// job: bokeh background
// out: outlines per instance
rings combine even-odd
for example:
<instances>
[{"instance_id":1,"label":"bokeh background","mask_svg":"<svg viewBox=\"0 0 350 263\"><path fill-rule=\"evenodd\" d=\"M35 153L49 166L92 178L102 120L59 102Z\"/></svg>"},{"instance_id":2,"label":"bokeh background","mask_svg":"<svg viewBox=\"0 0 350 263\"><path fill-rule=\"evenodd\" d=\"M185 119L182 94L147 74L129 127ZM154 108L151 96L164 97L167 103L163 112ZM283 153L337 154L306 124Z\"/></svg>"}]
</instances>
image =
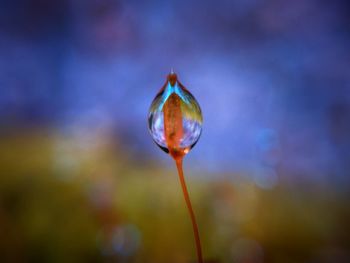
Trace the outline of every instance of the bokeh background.
<instances>
[{"instance_id":1,"label":"bokeh background","mask_svg":"<svg viewBox=\"0 0 350 263\"><path fill-rule=\"evenodd\" d=\"M205 258L212 261L246 263L277 262L350 262L350 173L350 4L344 0L326 1L312 0L178 1L86 0L15 0L0 2L0 262L131 262L174 263L195 261L194 239L173 161L154 144L148 133L146 119L150 103L165 81L166 74L174 68L183 84L193 93L201 105L204 117L203 134L198 144L185 159L185 172L200 228Z\"/></svg>"}]
</instances>

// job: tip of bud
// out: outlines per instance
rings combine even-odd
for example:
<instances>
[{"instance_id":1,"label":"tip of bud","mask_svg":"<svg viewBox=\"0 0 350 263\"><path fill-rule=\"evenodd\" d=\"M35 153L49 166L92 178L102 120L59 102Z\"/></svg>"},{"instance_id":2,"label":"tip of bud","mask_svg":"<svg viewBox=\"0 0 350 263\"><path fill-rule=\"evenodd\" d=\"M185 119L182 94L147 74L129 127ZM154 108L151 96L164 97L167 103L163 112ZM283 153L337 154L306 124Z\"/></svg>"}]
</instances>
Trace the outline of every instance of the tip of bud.
<instances>
[{"instance_id":1,"label":"tip of bud","mask_svg":"<svg viewBox=\"0 0 350 263\"><path fill-rule=\"evenodd\" d=\"M177 80L177 76L172 67L171 70L167 78L170 83L172 86L175 85L175 84Z\"/></svg>"}]
</instances>

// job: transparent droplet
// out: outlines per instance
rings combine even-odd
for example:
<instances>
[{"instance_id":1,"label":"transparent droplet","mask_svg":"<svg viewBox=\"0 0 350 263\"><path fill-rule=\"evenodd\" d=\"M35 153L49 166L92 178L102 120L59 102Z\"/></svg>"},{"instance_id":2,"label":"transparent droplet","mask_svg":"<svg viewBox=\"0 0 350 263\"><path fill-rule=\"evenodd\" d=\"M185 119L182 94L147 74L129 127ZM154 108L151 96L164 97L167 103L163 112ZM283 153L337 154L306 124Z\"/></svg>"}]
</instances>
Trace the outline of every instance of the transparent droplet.
<instances>
[{"instance_id":1,"label":"transparent droplet","mask_svg":"<svg viewBox=\"0 0 350 263\"><path fill-rule=\"evenodd\" d=\"M182 155L187 154L191 148L195 145L201 135L202 125L202 116L200 107L193 95L178 81L177 76L173 71L168 76L165 84L156 96L151 105L148 117L148 126L153 139L158 146L167 153Z\"/></svg>"}]
</instances>

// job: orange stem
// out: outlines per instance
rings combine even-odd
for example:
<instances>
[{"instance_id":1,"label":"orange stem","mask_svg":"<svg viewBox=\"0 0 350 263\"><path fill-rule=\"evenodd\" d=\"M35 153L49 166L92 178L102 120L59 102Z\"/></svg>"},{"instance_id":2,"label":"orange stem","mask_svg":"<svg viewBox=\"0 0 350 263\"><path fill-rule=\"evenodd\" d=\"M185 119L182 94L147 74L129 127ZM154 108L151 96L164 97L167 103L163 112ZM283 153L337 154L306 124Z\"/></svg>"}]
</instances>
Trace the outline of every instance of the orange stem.
<instances>
[{"instance_id":1,"label":"orange stem","mask_svg":"<svg viewBox=\"0 0 350 263\"><path fill-rule=\"evenodd\" d=\"M183 172L182 165L183 156L185 155L185 151L180 147L180 143L183 136L183 124L181 106L181 99L176 93L172 93L168 98L165 103L163 107L164 117L164 134L165 138L170 154L175 160L183 193L190 216L193 228L195 240L198 259L198 263L203 263L201 247L198 228L192 206L189 196ZM177 80L175 74L169 74L168 79L170 85L174 86Z\"/></svg>"},{"instance_id":2,"label":"orange stem","mask_svg":"<svg viewBox=\"0 0 350 263\"><path fill-rule=\"evenodd\" d=\"M199 234L198 226L197 225L195 216L190 199L186 184L183 172L182 163L182 158L178 158L176 159L175 159L179 177L180 180L183 193L186 203L190 216L192 224L194 235L196 246L197 255L198 259L198 263L203 263L203 261L201 245Z\"/></svg>"}]
</instances>

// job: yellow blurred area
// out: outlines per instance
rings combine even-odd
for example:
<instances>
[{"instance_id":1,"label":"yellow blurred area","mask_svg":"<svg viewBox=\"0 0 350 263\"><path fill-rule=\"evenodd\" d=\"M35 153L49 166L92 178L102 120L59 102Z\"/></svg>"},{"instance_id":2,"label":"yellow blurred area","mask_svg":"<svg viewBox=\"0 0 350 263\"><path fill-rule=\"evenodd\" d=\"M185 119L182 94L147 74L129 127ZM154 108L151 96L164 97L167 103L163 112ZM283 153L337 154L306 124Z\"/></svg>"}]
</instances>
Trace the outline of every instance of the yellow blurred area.
<instances>
[{"instance_id":1,"label":"yellow blurred area","mask_svg":"<svg viewBox=\"0 0 350 263\"><path fill-rule=\"evenodd\" d=\"M174 166L165 168L153 161L139 163L131 157L113 140L113 136L105 132L97 134L82 133L66 136L47 130L26 131L0 137L0 262L141 262L164 263L195 262L195 250L191 226ZM306 186L294 187L282 182L272 190L263 190L241 175L202 176L193 174L185 160L185 174L199 225L205 258L211 262L343 262L349 258L350 232L349 226L350 216L347 196L324 186L310 188Z\"/></svg>"}]
</instances>

